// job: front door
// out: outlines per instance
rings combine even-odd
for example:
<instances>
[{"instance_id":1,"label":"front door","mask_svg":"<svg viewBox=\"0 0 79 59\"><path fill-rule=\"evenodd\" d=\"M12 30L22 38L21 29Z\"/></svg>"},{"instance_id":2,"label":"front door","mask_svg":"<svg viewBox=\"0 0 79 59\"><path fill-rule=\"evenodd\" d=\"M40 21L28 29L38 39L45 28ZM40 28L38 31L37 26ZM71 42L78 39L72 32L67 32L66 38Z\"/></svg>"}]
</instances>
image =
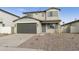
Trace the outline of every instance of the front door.
<instances>
[{"instance_id":1,"label":"front door","mask_svg":"<svg viewBox=\"0 0 79 59\"><path fill-rule=\"evenodd\" d=\"M42 24L42 32L46 32L46 24Z\"/></svg>"}]
</instances>

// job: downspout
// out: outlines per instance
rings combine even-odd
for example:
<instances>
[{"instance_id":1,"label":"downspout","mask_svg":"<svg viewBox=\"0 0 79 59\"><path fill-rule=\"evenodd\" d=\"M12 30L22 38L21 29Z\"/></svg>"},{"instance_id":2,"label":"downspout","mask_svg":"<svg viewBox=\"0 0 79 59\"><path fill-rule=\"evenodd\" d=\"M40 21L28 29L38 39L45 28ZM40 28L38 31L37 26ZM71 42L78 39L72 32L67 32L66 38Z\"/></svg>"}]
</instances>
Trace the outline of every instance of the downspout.
<instances>
[{"instance_id":1,"label":"downspout","mask_svg":"<svg viewBox=\"0 0 79 59\"><path fill-rule=\"evenodd\" d=\"M45 22L47 18L46 17L46 10L45 13Z\"/></svg>"},{"instance_id":2,"label":"downspout","mask_svg":"<svg viewBox=\"0 0 79 59\"><path fill-rule=\"evenodd\" d=\"M46 15L47 17L46 13L47 14L45 10L45 23L47 19ZM47 31L47 23L46 25L46 33Z\"/></svg>"}]
</instances>

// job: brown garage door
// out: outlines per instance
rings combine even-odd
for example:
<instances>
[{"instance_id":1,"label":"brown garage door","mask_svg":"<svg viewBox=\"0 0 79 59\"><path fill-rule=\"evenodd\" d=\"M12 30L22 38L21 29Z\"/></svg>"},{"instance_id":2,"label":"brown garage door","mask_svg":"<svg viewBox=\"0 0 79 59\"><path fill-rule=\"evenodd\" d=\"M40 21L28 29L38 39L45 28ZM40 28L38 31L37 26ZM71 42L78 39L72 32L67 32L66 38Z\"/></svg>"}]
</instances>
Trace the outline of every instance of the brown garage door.
<instances>
[{"instance_id":1,"label":"brown garage door","mask_svg":"<svg viewBox=\"0 0 79 59\"><path fill-rule=\"evenodd\" d=\"M36 27L36 23L18 23L17 26L17 33L36 33L37 32Z\"/></svg>"}]
</instances>

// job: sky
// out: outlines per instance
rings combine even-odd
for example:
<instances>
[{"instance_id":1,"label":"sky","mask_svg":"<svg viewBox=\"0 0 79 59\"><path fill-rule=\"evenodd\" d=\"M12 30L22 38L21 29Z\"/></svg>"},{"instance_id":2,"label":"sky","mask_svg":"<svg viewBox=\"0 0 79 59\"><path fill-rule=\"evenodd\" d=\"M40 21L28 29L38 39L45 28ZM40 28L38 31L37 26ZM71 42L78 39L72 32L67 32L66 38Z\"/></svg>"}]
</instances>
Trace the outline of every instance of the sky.
<instances>
[{"instance_id":1,"label":"sky","mask_svg":"<svg viewBox=\"0 0 79 59\"><path fill-rule=\"evenodd\" d=\"M62 21L63 22L67 23L73 21L75 19L79 19L79 7L58 7L62 10L60 11L59 12L60 18ZM26 12L39 11L45 10L49 8L47 7L1 7L1 9L2 9L9 12L19 16L20 16L24 15L21 13Z\"/></svg>"}]
</instances>

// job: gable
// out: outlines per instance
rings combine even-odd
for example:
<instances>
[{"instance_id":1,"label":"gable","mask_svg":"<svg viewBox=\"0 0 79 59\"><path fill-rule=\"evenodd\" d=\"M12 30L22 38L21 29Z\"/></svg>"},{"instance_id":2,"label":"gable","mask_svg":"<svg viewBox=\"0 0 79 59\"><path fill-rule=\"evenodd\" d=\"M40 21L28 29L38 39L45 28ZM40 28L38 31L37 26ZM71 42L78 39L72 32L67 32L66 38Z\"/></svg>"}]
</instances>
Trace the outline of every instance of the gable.
<instances>
[{"instance_id":1,"label":"gable","mask_svg":"<svg viewBox=\"0 0 79 59\"><path fill-rule=\"evenodd\" d=\"M14 20L13 22L15 22L22 19L27 18L32 19L37 21L41 21L40 20L32 17L25 16Z\"/></svg>"},{"instance_id":2,"label":"gable","mask_svg":"<svg viewBox=\"0 0 79 59\"><path fill-rule=\"evenodd\" d=\"M21 18L23 19L19 19L14 23L30 23L31 22L33 23L40 22L36 20L31 18Z\"/></svg>"}]
</instances>

